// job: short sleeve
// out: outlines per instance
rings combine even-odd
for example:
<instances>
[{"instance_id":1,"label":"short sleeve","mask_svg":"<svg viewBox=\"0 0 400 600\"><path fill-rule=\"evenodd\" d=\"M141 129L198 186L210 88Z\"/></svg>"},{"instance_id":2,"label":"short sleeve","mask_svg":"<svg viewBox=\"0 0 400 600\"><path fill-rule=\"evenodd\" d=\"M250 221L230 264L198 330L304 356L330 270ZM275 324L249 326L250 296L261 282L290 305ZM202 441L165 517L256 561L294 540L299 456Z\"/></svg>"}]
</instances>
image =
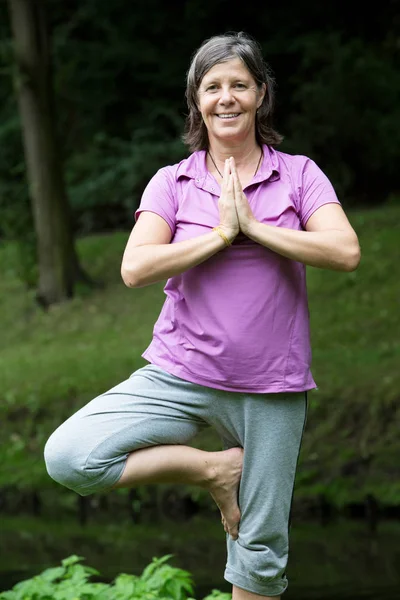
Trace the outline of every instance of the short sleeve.
<instances>
[{"instance_id":1,"label":"short sleeve","mask_svg":"<svg viewBox=\"0 0 400 600\"><path fill-rule=\"evenodd\" d=\"M140 204L135 213L136 222L142 212L147 211L155 213L164 219L169 226L173 235L175 234L176 220L176 199L175 195L176 189L174 177L170 167L163 167L154 175L147 185L141 198Z\"/></svg>"},{"instance_id":2,"label":"short sleeve","mask_svg":"<svg viewBox=\"0 0 400 600\"><path fill-rule=\"evenodd\" d=\"M329 203L335 203L340 204L333 186L328 178L312 159L307 159L304 165L300 187L300 221L304 229L308 220L315 211L322 206Z\"/></svg>"}]
</instances>

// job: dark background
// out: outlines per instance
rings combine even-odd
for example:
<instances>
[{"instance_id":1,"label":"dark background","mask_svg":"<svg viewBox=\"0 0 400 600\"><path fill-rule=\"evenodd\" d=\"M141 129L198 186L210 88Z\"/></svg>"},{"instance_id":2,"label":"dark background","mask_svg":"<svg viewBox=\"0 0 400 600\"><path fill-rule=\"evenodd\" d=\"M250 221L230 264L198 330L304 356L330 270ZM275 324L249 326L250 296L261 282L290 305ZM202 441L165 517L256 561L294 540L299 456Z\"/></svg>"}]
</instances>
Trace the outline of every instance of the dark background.
<instances>
[{"instance_id":1,"label":"dark background","mask_svg":"<svg viewBox=\"0 0 400 600\"><path fill-rule=\"evenodd\" d=\"M132 213L148 180L159 166L176 162L187 154L180 141L186 108L184 97L186 71L193 53L205 38L229 31L246 31L259 41L277 81L276 127L285 137L280 150L312 156L331 178L345 206L371 206L393 200L398 189L397 168L400 144L400 71L398 61L399 2L395 0L370 4L351 1L255 2L232 3L226 0L147 1L47 0L46 5L52 47L55 99L59 144L63 157L69 198L73 209L75 232L82 233L132 227ZM13 237L31 229L18 114L12 86L13 58L7 5L3 1L0 5L0 209L1 213L0 234L3 238Z\"/></svg>"}]
</instances>

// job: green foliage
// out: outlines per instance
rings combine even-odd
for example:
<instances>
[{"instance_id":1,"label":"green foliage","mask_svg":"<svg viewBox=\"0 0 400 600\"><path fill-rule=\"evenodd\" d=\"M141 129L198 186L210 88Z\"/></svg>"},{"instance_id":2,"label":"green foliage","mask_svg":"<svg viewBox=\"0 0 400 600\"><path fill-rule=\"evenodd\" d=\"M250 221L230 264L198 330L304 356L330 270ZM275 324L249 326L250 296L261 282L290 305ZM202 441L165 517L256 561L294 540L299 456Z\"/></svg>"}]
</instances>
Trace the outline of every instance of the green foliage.
<instances>
[{"instance_id":1,"label":"green foliage","mask_svg":"<svg viewBox=\"0 0 400 600\"><path fill-rule=\"evenodd\" d=\"M288 141L285 145L287 151L308 155L319 161L331 178L340 196L351 195L363 203L379 202L388 197L393 187L400 142L400 109L397 101L400 91L400 74L394 59L397 50L394 43L389 39L382 45L367 44L360 38L345 40L340 32L334 31L327 36L324 32L316 32L298 38L292 42L294 48L302 57L299 67L291 78L294 91L292 97L293 109L288 119ZM365 176L368 185L362 180Z\"/></svg>"},{"instance_id":2,"label":"green foliage","mask_svg":"<svg viewBox=\"0 0 400 600\"><path fill-rule=\"evenodd\" d=\"M74 153L66 163L66 176L71 204L75 218L75 225L80 234L103 229L126 229L133 225L133 214L139 204L141 193L158 168L178 162L185 156L185 149L179 137L179 130L182 124L173 111L159 108L150 114L148 125L139 127L133 131L129 140L113 137L104 132L96 134L91 145L83 151ZM162 125L169 126L176 132L174 138L162 134Z\"/></svg>"},{"instance_id":3,"label":"green foliage","mask_svg":"<svg viewBox=\"0 0 400 600\"><path fill-rule=\"evenodd\" d=\"M85 0L76 5L48 0L46 4L51 41L58 137L77 229L82 232L116 229L125 223L138 201L143 187L158 167L181 159L185 152L180 140L186 108L184 98L185 76L194 47L210 34L208 10L197 0L175 6L154 0L141 5L119 0L110 3ZM242 14L229 27L247 30L257 37L277 74L279 119L287 150L312 155L331 176L339 191L373 205L397 188L399 93L400 78L396 63L397 39L390 6L380 11L378 27L375 14L363 12L362 26L338 18L334 3L325 3L323 12L317 3L310 3L301 11L294 7L289 13L277 5L258 8L259 31L253 12ZM31 222L18 111L12 83L14 64L7 3L0 4L0 235L9 239L23 239ZM215 31L227 29L224 0L216 0L212 9ZM324 28L329 21L329 34Z\"/></svg>"},{"instance_id":4,"label":"green foliage","mask_svg":"<svg viewBox=\"0 0 400 600\"><path fill-rule=\"evenodd\" d=\"M13 250L9 255L9 265L14 271L16 276L29 287L33 287L37 280L36 257L36 239L33 224L33 218L29 200L28 188L25 176L25 168L22 145L20 122L14 104L11 82L11 69L9 68L0 73L0 98L2 108L0 110L0 220L0 239L14 241ZM0 56L3 62L10 61L11 51L9 40L0 41Z\"/></svg>"},{"instance_id":5,"label":"green foliage","mask_svg":"<svg viewBox=\"0 0 400 600\"><path fill-rule=\"evenodd\" d=\"M183 6L152 0L143 4L117 0L111 3L86 0L76 4L47 0L46 5L51 42L58 139L76 233L81 234L129 228L144 187L159 167L180 161L187 153L180 139L186 110L184 97L185 75L195 46L211 34L208 9L199 0L192 0ZM247 30L258 39L277 76L279 128L286 138L281 150L310 155L327 172L339 193L348 203L377 204L398 190L396 166L399 161L399 102L400 77L396 62L397 40L395 29L394 5L380 9L378 23L376 13L363 12L363 19L354 24L348 14L345 21L333 3L307 2L300 10L294 6L289 13L279 5L259 7L256 23L253 11L241 13L237 21L233 14L230 29ZM37 280L35 239L17 104L13 86L14 60L7 3L0 3L0 239L19 241L13 260L14 270L28 287L34 286ZM213 7L214 32L226 30L226 9L224 0L215 0Z\"/></svg>"},{"instance_id":6,"label":"green foliage","mask_svg":"<svg viewBox=\"0 0 400 600\"><path fill-rule=\"evenodd\" d=\"M0 600L147 600L184 600L193 594L193 581L189 572L172 566L166 563L172 555L155 558L144 570L141 576L120 574L112 584L90 582L90 578L94 575L98 576L99 572L92 568L81 564L82 557L72 555L62 561L61 566L48 569L31 579L16 584L12 590L0 593ZM212 593L204 600L229 600L231 595L222 593L214 589Z\"/></svg>"},{"instance_id":7,"label":"green foliage","mask_svg":"<svg viewBox=\"0 0 400 600\"><path fill-rule=\"evenodd\" d=\"M211 593L204 598L204 600L231 600L232 596L231 594L227 593L223 593L218 590L214 589L213 589Z\"/></svg>"}]
</instances>

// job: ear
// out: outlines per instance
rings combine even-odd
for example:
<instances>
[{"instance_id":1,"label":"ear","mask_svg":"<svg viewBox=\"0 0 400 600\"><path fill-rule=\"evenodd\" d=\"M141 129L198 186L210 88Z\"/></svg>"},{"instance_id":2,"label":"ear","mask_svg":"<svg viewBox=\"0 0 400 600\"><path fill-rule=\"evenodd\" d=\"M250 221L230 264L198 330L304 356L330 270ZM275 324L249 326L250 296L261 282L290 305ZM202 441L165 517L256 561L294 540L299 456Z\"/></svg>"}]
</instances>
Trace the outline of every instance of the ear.
<instances>
[{"instance_id":1,"label":"ear","mask_svg":"<svg viewBox=\"0 0 400 600\"><path fill-rule=\"evenodd\" d=\"M265 83L264 82L259 90L259 96L257 104L257 108L260 108L261 104L262 105L266 92L267 88Z\"/></svg>"}]
</instances>

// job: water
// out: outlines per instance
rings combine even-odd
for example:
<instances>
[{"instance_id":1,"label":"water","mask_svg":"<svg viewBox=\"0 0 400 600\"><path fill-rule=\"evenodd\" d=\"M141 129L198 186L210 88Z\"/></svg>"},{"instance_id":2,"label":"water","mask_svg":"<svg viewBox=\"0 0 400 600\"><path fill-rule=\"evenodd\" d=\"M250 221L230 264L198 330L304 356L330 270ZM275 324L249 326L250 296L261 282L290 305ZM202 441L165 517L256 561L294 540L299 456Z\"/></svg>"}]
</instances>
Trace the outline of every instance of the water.
<instances>
[{"instance_id":1,"label":"water","mask_svg":"<svg viewBox=\"0 0 400 600\"><path fill-rule=\"evenodd\" d=\"M122 572L139 574L154 556L173 554L172 564L191 571L196 583L196 598L203 598L214 588L230 593L232 587L222 578L226 558L224 537L218 520L196 518L187 523L169 523L134 526L130 522L94 523L82 528L73 520L48 521L30 518L9 518L2 521L2 534L0 540L0 591L10 589L17 581L30 577L49 567L59 564L61 559L74 553L85 557L85 563L99 570L104 581L112 581L117 574ZM376 532L371 534L363 522L338 521L324 527L312 522L295 525L292 529L290 561L288 566L289 588L284 596L285 600L400 600L400 521L381 522Z\"/></svg>"}]
</instances>

